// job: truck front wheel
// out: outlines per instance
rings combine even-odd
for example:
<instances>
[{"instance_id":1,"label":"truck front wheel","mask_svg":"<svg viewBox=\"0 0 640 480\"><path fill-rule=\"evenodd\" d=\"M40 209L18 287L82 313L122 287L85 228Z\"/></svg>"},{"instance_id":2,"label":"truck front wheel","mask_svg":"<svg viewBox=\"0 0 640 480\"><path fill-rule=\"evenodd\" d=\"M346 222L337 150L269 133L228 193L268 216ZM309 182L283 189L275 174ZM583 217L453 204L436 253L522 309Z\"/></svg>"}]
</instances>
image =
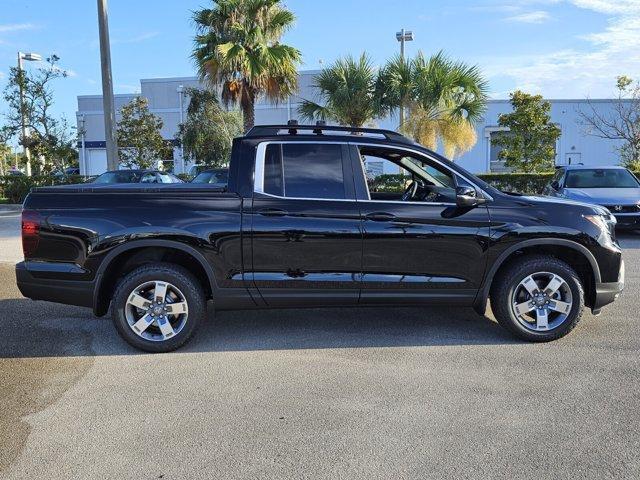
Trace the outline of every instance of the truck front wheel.
<instances>
[{"instance_id":1,"label":"truck front wheel","mask_svg":"<svg viewBox=\"0 0 640 480\"><path fill-rule=\"evenodd\" d=\"M193 334L201 320L206 315L206 299L201 286L196 278L186 269L177 265L161 263L137 268L125 276L118 285L112 300L112 319L119 334L132 346L145 351L157 353L175 350L187 342Z\"/></svg>"},{"instance_id":2,"label":"truck front wheel","mask_svg":"<svg viewBox=\"0 0 640 480\"><path fill-rule=\"evenodd\" d=\"M491 304L492 310L499 324L517 336L525 340L542 342L554 340L567 335L580 321L584 307L584 291L579 276L569 265L554 257L538 255L525 257L514 262L500 275L491 291Z\"/></svg>"}]
</instances>

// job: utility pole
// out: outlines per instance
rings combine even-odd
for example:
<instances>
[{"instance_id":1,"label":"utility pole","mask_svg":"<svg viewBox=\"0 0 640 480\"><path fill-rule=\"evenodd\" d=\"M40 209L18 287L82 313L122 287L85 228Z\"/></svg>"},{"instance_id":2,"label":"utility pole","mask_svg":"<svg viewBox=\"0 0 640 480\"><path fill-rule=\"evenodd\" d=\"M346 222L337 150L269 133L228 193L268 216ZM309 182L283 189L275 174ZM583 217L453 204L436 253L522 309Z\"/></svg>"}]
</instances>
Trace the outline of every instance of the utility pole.
<instances>
[{"instance_id":1,"label":"utility pole","mask_svg":"<svg viewBox=\"0 0 640 480\"><path fill-rule=\"evenodd\" d=\"M181 129L184 124L184 85L180 84L177 88L177 92L179 96L180 122ZM184 155L184 146L183 144L184 138L182 134L180 137L180 158L181 162L180 169L180 173L186 173L186 169Z\"/></svg>"},{"instance_id":2,"label":"utility pole","mask_svg":"<svg viewBox=\"0 0 640 480\"><path fill-rule=\"evenodd\" d=\"M115 128L116 118L114 102L111 66L110 46L107 7L107 0L97 0L101 62L104 116L107 164L108 170L117 170L119 165L118 147Z\"/></svg>"}]
</instances>

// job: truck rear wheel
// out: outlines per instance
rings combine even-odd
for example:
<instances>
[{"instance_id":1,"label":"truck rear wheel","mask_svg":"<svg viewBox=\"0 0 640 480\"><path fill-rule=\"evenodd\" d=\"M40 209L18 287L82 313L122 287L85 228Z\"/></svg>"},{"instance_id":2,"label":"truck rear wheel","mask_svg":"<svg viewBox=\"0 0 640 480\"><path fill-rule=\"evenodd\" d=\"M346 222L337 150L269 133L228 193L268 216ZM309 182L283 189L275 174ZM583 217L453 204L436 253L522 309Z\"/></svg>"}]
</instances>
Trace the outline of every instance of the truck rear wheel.
<instances>
[{"instance_id":1,"label":"truck rear wheel","mask_svg":"<svg viewBox=\"0 0 640 480\"><path fill-rule=\"evenodd\" d=\"M156 353L172 351L185 344L193 334L206 312L206 299L201 286L196 278L187 270L177 265L162 263L137 268L124 277L118 285L112 300L112 319L119 334L131 345L142 350Z\"/></svg>"},{"instance_id":2,"label":"truck rear wheel","mask_svg":"<svg viewBox=\"0 0 640 480\"><path fill-rule=\"evenodd\" d=\"M584 291L579 276L568 264L554 257L540 255L524 257L521 261L514 262L497 280L491 292L491 306L498 323L520 338L530 341L543 342L558 339L568 334L580 321L584 307Z\"/></svg>"}]
</instances>

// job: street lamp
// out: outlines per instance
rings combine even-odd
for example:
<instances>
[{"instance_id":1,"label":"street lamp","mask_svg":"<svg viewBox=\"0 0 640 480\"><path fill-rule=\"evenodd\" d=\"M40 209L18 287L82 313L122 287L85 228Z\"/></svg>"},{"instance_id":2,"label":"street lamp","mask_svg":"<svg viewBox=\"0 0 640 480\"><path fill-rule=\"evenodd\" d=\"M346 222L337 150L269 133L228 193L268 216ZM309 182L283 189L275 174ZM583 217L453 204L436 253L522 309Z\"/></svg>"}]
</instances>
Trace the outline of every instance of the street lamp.
<instances>
[{"instance_id":1,"label":"street lamp","mask_svg":"<svg viewBox=\"0 0 640 480\"><path fill-rule=\"evenodd\" d=\"M78 132L80 136L81 140L81 147L80 170L80 174L83 175L88 176L86 160L85 137L86 137L85 118L85 114L78 114L77 118Z\"/></svg>"},{"instance_id":2,"label":"street lamp","mask_svg":"<svg viewBox=\"0 0 640 480\"><path fill-rule=\"evenodd\" d=\"M180 124L183 125L184 123L184 110L183 103L184 87L183 85L179 85L176 90L179 96L180 120ZM181 134L180 141L180 148L181 168L182 172L180 173L185 173L184 147L183 146L183 137Z\"/></svg>"},{"instance_id":3,"label":"street lamp","mask_svg":"<svg viewBox=\"0 0 640 480\"><path fill-rule=\"evenodd\" d=\"M34 53L28 53L18 52L18 73L20 81L19 84L20 104L21 116L21 123L22 137L23 151L25 155L27 163L26 166L27 172L27 176L31 176L31 161L30 152L26 144L27 134L27 130L25 114L24 97L24 84L22 76L23 74L23 61L41 61L42 59L41 55Z\"/></svg>"},{"instance_id":4,"label":"street lamp","mask_svg":"<svg viewBox=\"0 0 640 480\"><path fill-rule=\"evenodd\" d=\"M400 42L401 48L400 53L402 62L404 62L405 56L405 42L414 40L414 36L412 31L407 31L403 28L401 31L396 33L396 39ZM404 106L401 101L399 112L399 117L400 115L399 121L401 127L404 122Z\"/></svg>"}]
</instances>

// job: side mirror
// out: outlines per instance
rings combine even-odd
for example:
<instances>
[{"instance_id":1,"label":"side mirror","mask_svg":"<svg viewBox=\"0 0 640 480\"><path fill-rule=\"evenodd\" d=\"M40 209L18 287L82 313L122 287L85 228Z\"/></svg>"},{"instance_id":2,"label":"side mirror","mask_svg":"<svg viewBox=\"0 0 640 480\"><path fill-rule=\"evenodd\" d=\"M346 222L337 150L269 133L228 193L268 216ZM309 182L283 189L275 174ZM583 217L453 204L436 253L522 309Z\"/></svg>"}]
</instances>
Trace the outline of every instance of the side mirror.
<instances>
[{"instance_id":1,"label":"side mirror","mask_svg":"<svg viewBox=\"0 0 640 480\"><path fill-rule=\"evenodd\" d=\"M557 191L560 190L560 185L558 181L554 181L551 183L551 187L552 189Z\"/></svg>"},{"instance_id":2,"label":"side mirror","mask_svg":"<svg viewBox=\"0 0 640 480\"><path fill-rule=\"evenodd\" d=\"M456 203L458 207L463 208L468 208L476 206L485 202L484 198L479 198L476 191L473 187L467 186L456 187Z\"/></svg>"}]
</instances>

